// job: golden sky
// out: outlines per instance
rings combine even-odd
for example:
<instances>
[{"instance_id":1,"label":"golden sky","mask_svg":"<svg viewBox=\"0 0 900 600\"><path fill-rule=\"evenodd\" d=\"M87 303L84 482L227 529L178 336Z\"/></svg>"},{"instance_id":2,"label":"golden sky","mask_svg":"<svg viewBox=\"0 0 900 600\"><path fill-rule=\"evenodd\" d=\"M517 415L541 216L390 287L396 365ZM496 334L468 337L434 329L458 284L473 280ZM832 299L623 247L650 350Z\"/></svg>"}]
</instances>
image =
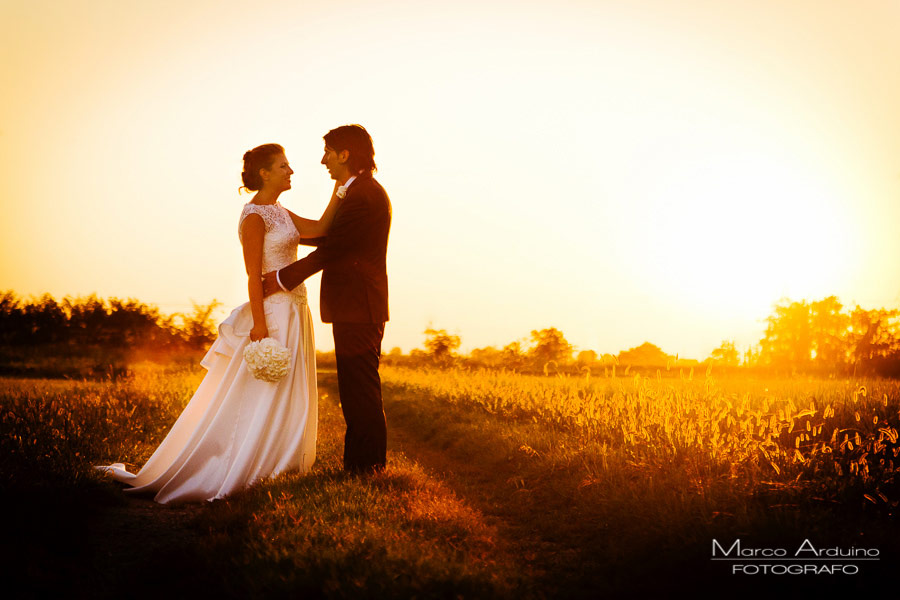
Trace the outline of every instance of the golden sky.
<instances>
[{"instance_id":1,"label":"golden sky","mask_svg":"<svg viewBox=\"0 0 900 600\"><path fill-rule=\"evenodd\" d=\"M323 133L340 124L361 122L374 137L379 179L391 196L395 213L388 252L392 320L385 333L385 349L419 347L429 324L461 335L464 350L526 338L532 329L556 326L579 348L614 353L650 340L669 353L702 359L725 338L744 346L758 341L773 303L783 297L817 299L833 294L867 308L900 306L900 41L900 1L624 0L569 2L317 2L273 0L259 5L230 1L0 0L0 178L4 183L0 229L0 287L20 294L133 296L171 313L217 297L229 308L246 301L246 283L236 228L241 207L251 197L238 194L242 153L264 142L284 144L296 175L280 202L296 212L316 218L327 201L332 186L320 161ZM332 348L330 328L317 327L317 347ZM312 310L318 318L317 275L309 283Z\"/></svg>"}]
</instances>

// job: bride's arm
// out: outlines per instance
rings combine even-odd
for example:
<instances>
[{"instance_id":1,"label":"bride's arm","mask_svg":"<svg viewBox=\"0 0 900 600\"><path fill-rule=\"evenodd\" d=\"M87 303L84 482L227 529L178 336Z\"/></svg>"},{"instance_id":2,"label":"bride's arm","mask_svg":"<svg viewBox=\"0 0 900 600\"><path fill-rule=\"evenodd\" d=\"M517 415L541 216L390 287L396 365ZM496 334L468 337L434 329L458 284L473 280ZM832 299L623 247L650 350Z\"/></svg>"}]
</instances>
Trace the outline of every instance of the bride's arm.
<instances>
[{"instance_id":1,"label":"bride's arm","mask_svg":"<svg viewBox=\"0 0 900 600\"><path fill-rule=\"evenodd\" d=\"M336 193L339 184L335 183L335 187L328 205L319 220L306 219L288 211L295 226L300 234L301 238L317 238L326 235L332 223L340 201Z\"/></svg>"},{"instance_id":2,"label":"bride's arm","mask_svg":"<svg viewBox=\"0 0 900 600\"><path fill-rule=\"evenodd\" d=\"M253 322L253 327L250 332L250 337L253 342L268 337L263 304L262 265L263 240L265 232L265 227L262 217L257 214L251 214L246 216L241 226L241 234L244 260L248 278L248 291Z\"/></svg>"}]
</instances>

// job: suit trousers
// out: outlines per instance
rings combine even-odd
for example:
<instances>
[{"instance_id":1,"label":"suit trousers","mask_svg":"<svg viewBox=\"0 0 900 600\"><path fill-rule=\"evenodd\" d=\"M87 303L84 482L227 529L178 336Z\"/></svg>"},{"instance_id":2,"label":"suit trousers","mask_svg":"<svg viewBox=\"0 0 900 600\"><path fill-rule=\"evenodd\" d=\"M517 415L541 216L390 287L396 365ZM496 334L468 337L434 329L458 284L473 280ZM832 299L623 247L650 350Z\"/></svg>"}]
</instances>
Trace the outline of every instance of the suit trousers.
<instances>
[{"instance_id":1,"label":"suit trousers","mask_svg":"<svg viewBox=\"0 0 900 600\"><path fill-rule=\"evenodd\" d=\"M385 323L333 323L333 330L340 400L347 428L344 447L344 470L352 472L369 472L380 471L385 467L387 442L386 421L383 406L380 375L378 371Z\"/></svg>"}]
</instances>

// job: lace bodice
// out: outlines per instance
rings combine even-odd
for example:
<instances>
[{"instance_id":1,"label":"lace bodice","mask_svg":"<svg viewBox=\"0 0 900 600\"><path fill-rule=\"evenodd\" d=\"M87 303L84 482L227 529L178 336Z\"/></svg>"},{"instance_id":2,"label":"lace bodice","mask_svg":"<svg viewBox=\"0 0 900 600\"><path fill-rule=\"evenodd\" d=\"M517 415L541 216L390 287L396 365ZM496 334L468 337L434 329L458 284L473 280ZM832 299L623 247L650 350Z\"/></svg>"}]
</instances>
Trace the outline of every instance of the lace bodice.
<instances>
[{"instance_id":1,"label":"lace bodice","mask_svg":"<svg viewBox=\"0 0 900 600\"><path fill-rule=\"evenodd\" d=\"M261 205L248 202L244 207L240 217L238 229L239 237L243 244L242 229L245 218L250 214L257 214L264 220L265 232L263 243L262 272L264 273L283 268L297 260L297 248L301 238L286 209L277 202L270 205ZM302 284L293 290L295 295L301 295L305 300L306 294L306 285Z\"/></svg>"}]
</instances>

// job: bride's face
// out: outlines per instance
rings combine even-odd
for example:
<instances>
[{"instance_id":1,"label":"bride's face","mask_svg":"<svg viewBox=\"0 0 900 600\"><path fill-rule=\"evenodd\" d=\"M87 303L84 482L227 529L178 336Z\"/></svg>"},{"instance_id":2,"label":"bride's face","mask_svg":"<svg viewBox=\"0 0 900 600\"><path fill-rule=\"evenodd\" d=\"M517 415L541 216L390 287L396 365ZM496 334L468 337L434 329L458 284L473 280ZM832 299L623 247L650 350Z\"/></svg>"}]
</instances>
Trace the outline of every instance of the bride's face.
<instances>
[{"instance_id":1,"label":"bride's face","mask_svg":"<svg viewBox=\"0 0 900 600\"><path fill-rule=\"evenodd\" d=\"M275 157L271 166L269 169L261 169L261 174L264 184L264 186L279 192L291 189L291 176L294 172L291 168L284 154L282 154Z\"/></svg>"}]
</instances>

